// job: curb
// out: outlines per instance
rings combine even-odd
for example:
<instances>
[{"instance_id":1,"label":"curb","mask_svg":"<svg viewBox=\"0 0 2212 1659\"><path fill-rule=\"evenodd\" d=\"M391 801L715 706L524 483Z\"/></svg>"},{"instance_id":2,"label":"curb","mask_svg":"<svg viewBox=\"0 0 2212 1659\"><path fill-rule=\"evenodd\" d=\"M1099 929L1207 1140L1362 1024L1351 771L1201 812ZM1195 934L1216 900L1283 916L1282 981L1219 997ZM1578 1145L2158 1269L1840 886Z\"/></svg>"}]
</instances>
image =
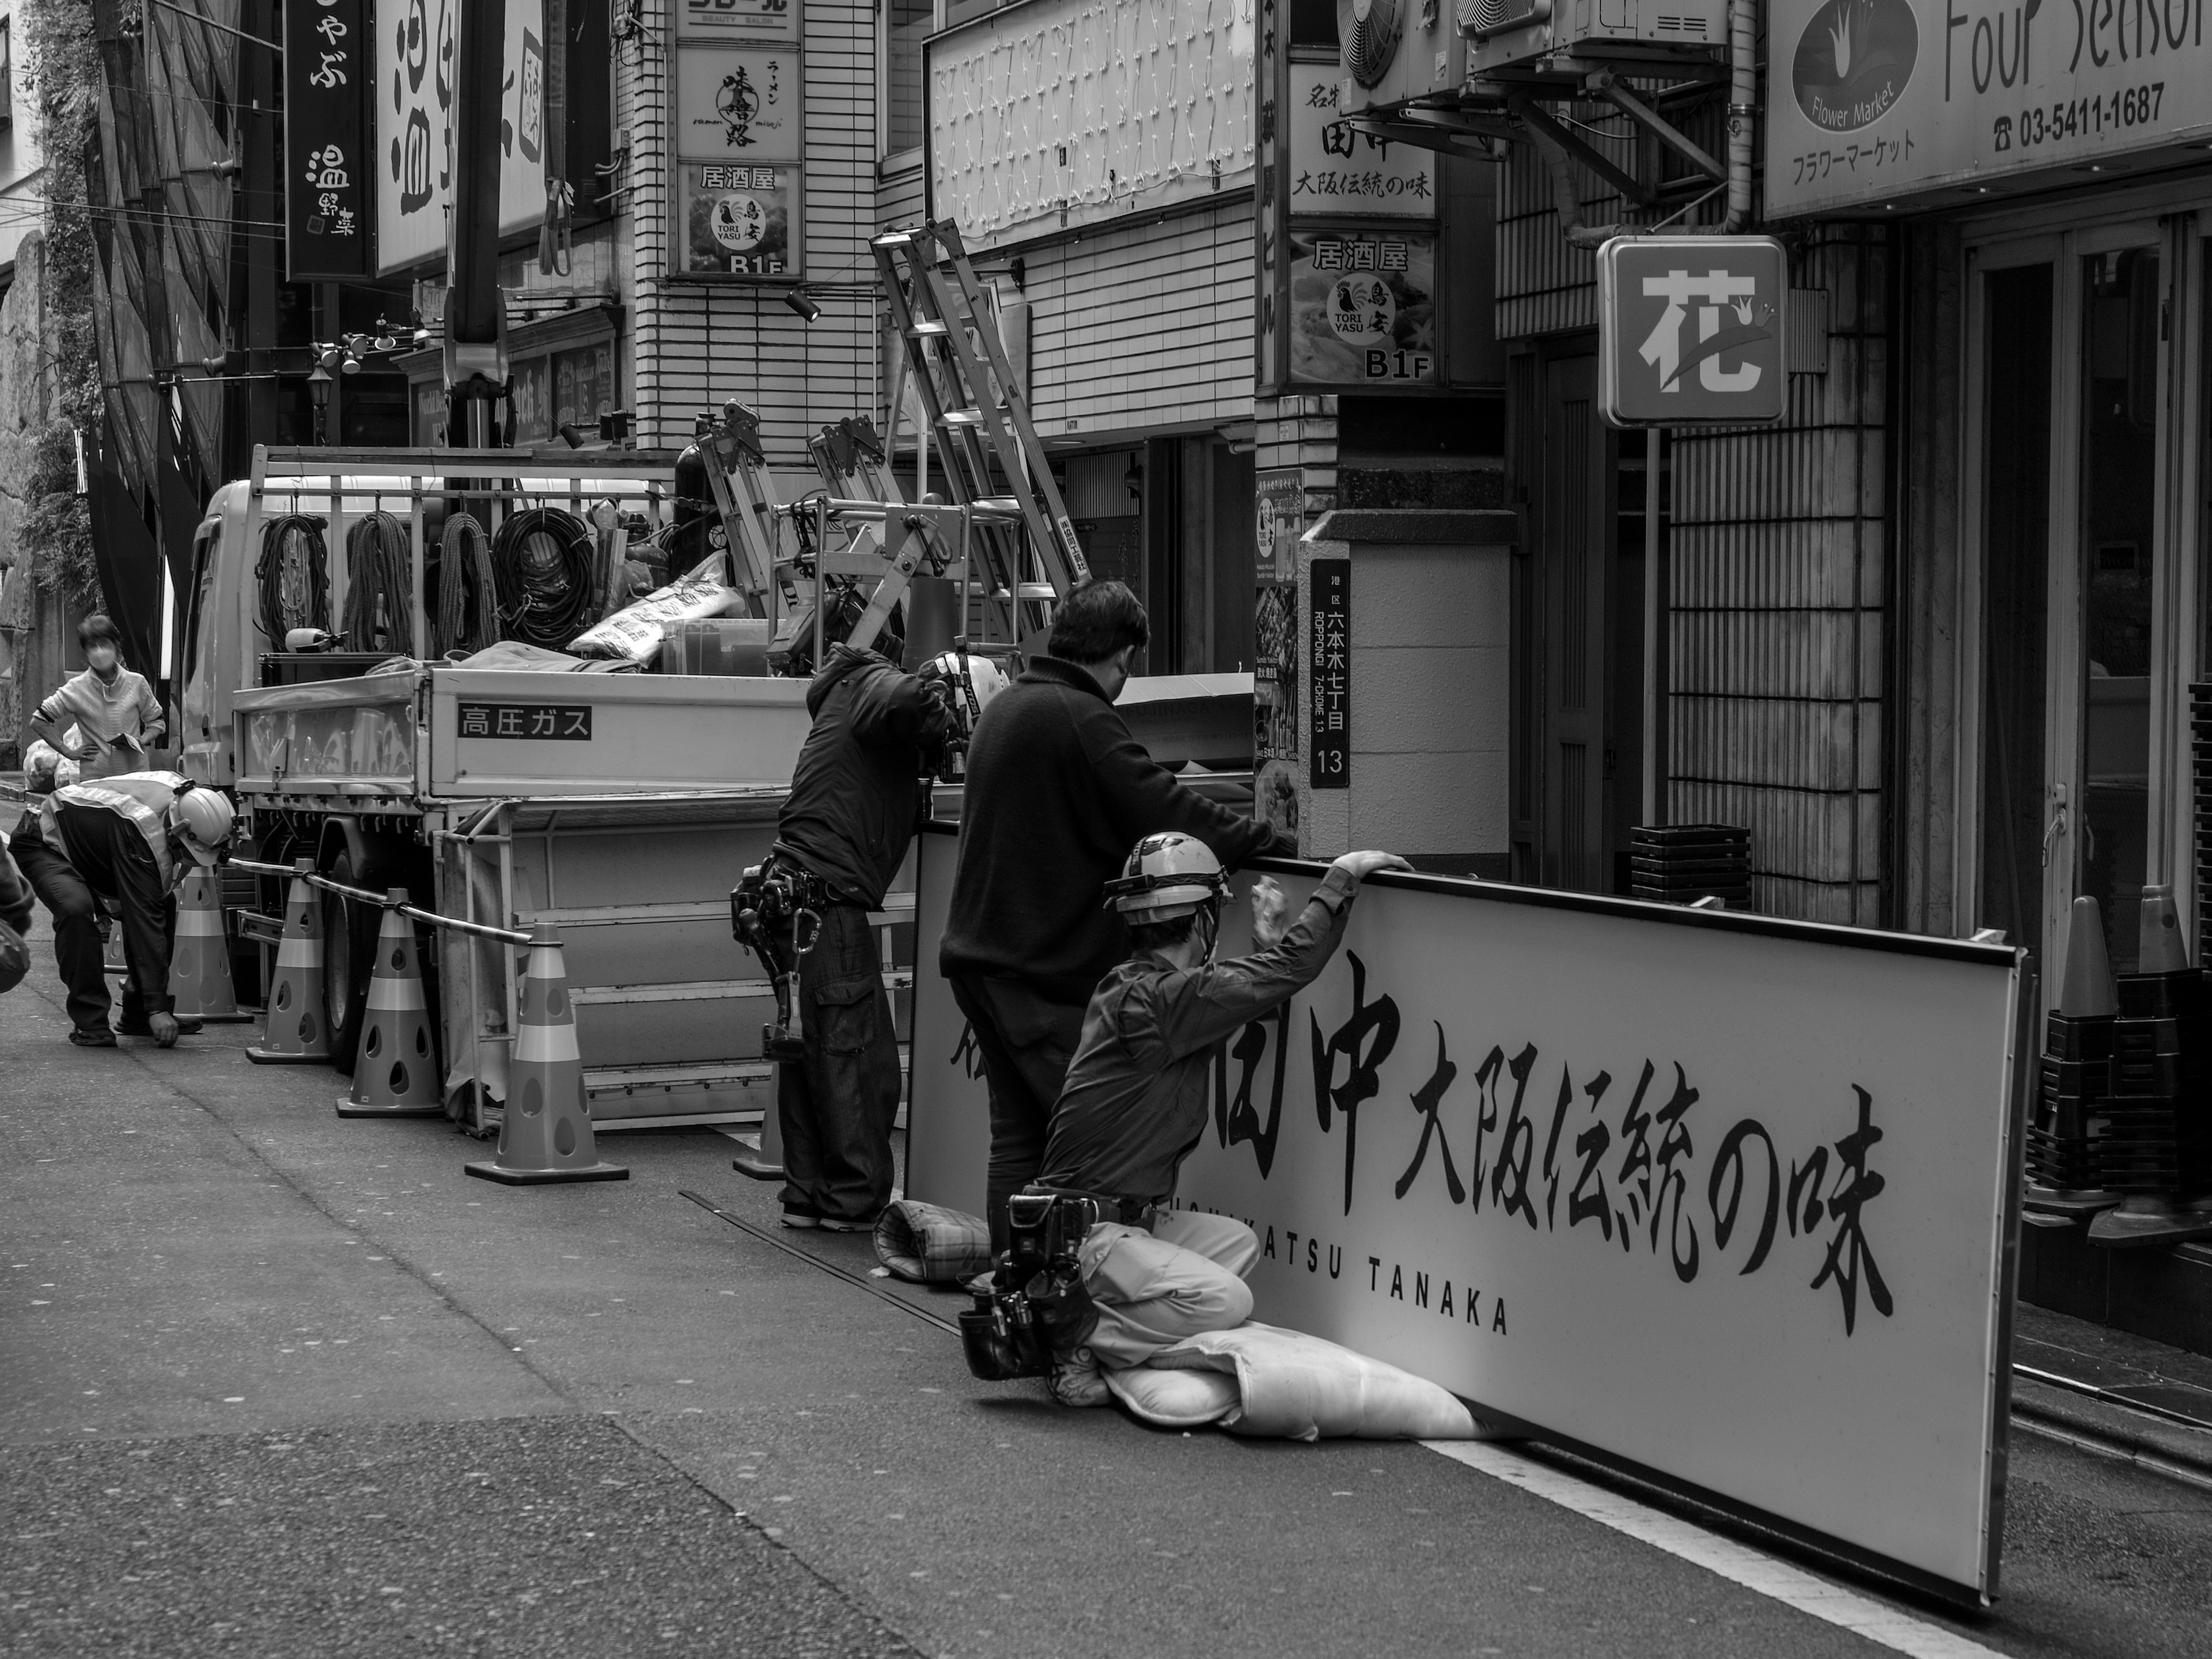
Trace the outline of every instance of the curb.
<instances>
[{"instance_id":1,"label":"curb","mask_svg":"<svg viewBox=\"0 0 2212 1659\"><path fill-rule=\"evenodd\" d=\"M2212 1431L2197 1431L2148 1415L2068 1393L2064 1390L2015 1377L2013 1389L2012 1415L2017 1426L2101 1455L2117 1458L2166 1477L2212 1490Z\"/></svg>"}]
</instances>

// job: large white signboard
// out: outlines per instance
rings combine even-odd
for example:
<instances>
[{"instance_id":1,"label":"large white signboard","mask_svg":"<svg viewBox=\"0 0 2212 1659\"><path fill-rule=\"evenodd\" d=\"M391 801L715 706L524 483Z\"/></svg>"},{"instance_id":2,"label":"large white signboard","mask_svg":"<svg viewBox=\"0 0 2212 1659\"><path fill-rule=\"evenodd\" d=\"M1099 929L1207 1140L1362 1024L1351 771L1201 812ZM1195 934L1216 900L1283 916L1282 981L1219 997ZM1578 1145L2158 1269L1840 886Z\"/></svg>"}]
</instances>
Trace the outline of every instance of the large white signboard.
<instances>
[{"instance_id":1,"label":"large white signboard","mask_svg":"<svg viewBox=\"0 0 2212 1659\"><path fill-rule=\"evenodd\" d=\"M930 41L927 47L927 134L931 214L956 221L971 248L1069 225L1097 222L1250 183L1255 153L1253 0L1030 0Z\"/></svg>"},{"instance_id":2,"label":"large white signboard","mask_svg":"<svg viewBox=\"0 0 2212 1659\"><path fill-rule=\"evenodd\" d=\"M1995 1591L2020 1147L2014 1079L2021 975L2011 951L1429 878L1371 883L1358 901L1342 952L1311 992L1231 1040L1217 1069L1212 1119L1182 1173L1179 1201L1246 1218L1261 1237L1255 1316L1321 1334L1427 1376L1487 1409L1984 1597ZM934 967L956 842L941 830L921 837L909 1190L917 1197L979 1212L988 1135L979 1061ZM1241 884L1223 949L1249 949ZM1284 877L1295 899L1313 880Z\"/></svg>"},{"instance_id":3,"label":"large white signboard","mask_svg":"<svg viewBox=\"0 0 2212 1659\"><path fill-rule=\"evenodd\" d=\"M1357 132L1338 111L1344 70L1334 59L1325 63L1294 60L1289 69L1290 175L1286 195L1291 215L1399 216L1433 219L1437 210L1434 152Z\"/></svg>"},{"instance_id":4,"label":"large white signboard","mask_svg":"<svg viewBox=\"0 0 2212 1659\"><path fill-rule=\"evenodd\" d=\"M2055 169L2084 169L2212 133L2212 50L2205 42L2204 0L2070 0L2069 3L1993 4L1983 0L1770 0L1765 192L1767 214L1774 217L1891 201L1943 186L1996 185L2021 174Z\"/></svg>"},{"instance_id":5,"label":"large white signboard","mask_svg":"<svg viewBox=\"0 0 2212 1659\"><path fill-rule=\"evenodd\" d=\"M376 93L373 100L378 201L378 269L381 274L411 266L445 252L454 163L452 128L458 0L375 0ZM540 223L545 205L544 141L545 39L543 0L506 0L501 127L500 234L512 234Z\"/></svg>"}]
</instances>

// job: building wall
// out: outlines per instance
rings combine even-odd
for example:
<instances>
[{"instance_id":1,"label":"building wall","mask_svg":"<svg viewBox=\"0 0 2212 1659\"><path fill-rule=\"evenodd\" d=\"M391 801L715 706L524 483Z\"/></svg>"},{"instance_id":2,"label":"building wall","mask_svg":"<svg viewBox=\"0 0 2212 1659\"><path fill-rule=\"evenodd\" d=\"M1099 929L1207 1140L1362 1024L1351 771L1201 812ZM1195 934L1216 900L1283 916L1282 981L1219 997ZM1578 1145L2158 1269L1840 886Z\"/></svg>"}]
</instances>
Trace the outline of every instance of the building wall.
<instances>
[{"instance_id":1,"label":"building wall","mask_svg":"<svg viewBox=\"0 0 2212 1659\"><path fill-rule=\"evenodd\" d=\"M1674 823L1723 822L1752 830L1754 907L1769 914L1870 926L1883 919L1885 588L1888 562L1889 252L1886 230L1844 223L1814 226L1793 248L1792 286L1826 295L1826 372L1792 375L1790 416L1775 430L1680 433L1673 436L1670 817ZM1515 145L1501 180L1498 265L1498 332L1523 337L1595 328L1593 256L1566 244L1541 161L1528 145ZM1619 217L1620 198L1595 193L1583 199L1585 224Z\"/></svg>"},{"instance_id":2,"label":"building wall","mask_svg":"<svg viewBox=\"0 0 2212 1659\"><path fill-rule=\"evenodd\" d=\"M624 44L617 119L630 131L629 208L625 224L637 432L642 445L679 447L690 441L694 414L733 396L760 411L769 457L788 489L811 475L805 440L821 425L878 408L873 301L851 293L815 293L822 314L810 325L787 306L787 284L720 288L665 280L669 187L666 27L670 0L646 0L644 42ZM868 0L809 0L805 15L805 281L814 285L869 284L875 273L866 240L876 220L876 15Z\"/></svg>"},{"instance_id":3,"label":"building wall","mask_svg":"<svg viewBox=\"0 0 2212 1659\"><path fill-rule=\"evenodd\" d=\"M0 0L0 19L6 22L9 50L9 70L5 90L0 90L0 107L10 117L7 128L0 132L0 267L14 263L22 238L38 229L42 210L37 201L45 163L39 143L37 107L28 88L23 25L15 0Z\"/></svg>"}]
</instances>

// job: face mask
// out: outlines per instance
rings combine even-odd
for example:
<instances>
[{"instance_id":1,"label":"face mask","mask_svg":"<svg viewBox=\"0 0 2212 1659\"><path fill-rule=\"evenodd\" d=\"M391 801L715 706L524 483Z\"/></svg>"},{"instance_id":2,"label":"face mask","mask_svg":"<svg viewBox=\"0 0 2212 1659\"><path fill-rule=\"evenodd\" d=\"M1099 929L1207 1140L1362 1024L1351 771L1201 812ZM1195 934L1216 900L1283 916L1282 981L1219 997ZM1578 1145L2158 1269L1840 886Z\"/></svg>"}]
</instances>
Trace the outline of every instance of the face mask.
<instances>
[{"instance_id":1,"label":"face mask","mask_svg":"<svg viewBox=\"0 0 2212 1659\"><path fill-rule=\"evenodd\" d=\"M114 671L118 662L117 654L112 647L98 646L88 650L86 659L88 665L94 672L104 676Z\"/></svg>"}]
</instances>

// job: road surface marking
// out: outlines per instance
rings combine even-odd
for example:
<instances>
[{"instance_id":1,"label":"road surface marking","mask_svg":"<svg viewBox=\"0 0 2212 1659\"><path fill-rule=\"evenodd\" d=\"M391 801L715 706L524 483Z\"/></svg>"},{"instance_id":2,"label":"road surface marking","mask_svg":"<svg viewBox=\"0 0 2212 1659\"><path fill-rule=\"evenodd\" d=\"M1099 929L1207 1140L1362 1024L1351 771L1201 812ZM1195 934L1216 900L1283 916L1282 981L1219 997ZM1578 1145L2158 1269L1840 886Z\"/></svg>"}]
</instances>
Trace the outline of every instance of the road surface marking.
<instances>
[{"instance_id":1,"label":"road surface marking","mask_svg":"<svg viewBox=\"0 0 2212 1659\"><path fill-rule=\"evenodd\" d=\"M1435 1452L1531 1492L1759 1594L1916 1659L2002 1659L1997 1650L1834 1584L1740 1543L1517 1454L1492 1443L1422 1442Z\"/></svg>"}]
</instances>

